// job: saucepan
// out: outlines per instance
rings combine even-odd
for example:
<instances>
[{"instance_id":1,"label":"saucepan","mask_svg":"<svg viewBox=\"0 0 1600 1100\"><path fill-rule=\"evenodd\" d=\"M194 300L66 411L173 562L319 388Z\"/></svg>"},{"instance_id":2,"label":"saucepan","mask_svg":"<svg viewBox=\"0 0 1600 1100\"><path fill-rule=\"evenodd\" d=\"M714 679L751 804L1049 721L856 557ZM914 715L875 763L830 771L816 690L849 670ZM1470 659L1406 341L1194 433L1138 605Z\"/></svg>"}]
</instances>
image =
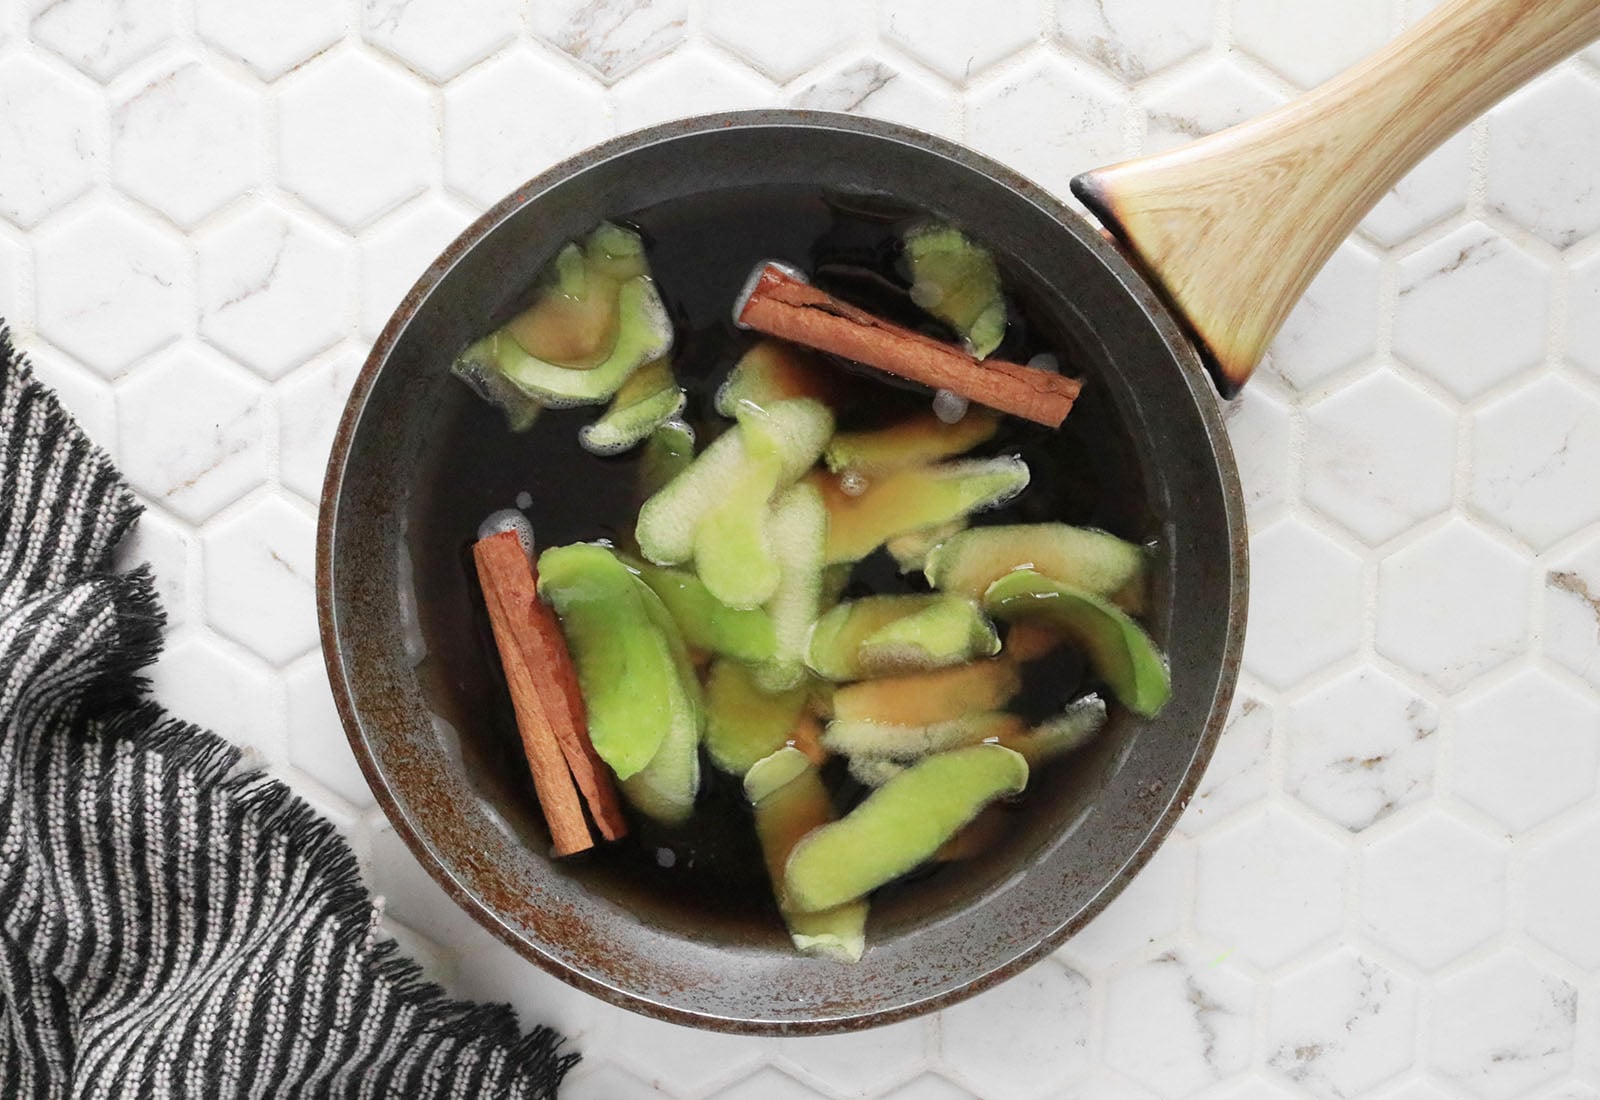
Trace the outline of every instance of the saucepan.
<instances>
[{"instance_id":1,"label":"saucepan","mask_svg":"<svg viewBox=\"0 0 1600 1100\"><path fill-rule=\"evenodd\" d=\"M339 711L360 765L391 822L429 872L469 914L524 956L567 982L614 1003L677 1023L748 1033L812 1033L864 1028L936 1009L988 987L1043 956L1098 914L1150 857L1188 801L1219 737L1238 671L1246 604L1246 544L1241 495L1218 404L1245 382L1297 297L1362 215L1425 153L1516 86L1600 35L1598 0L1451 0L1372 58L1275 112L1174 151L1086 173L1071 184L1092 220L1005 167L958 145L887 123L818 112L771 111L699 117L625 136L584 153L527 182L477 221L428 268L383 330L355 384L336 437L321 501L317 601L324 653ZM466 550L476 517L526 499L582 504L585 472L542 461L537 432L510 438L448 369L454 353L513 314L553 251L603 219L695 196L726 205L729 233L706 238L703 271L727 271L729 303L751 261L789 249L784 226L740 212L737 196L750 188L800 184L843 196L899 196L962 227L996 252L1007 280L1086 384L1054 460L1091 471L1096 493L1158 546L1151 629L1172 663L1173 701L1152 721L1119 716L1050 791L1029 801L1014 837L990 858L905 888L875 907L867 955L854 967L795 956L775 917L740 900L666 889L654 878L555 863L510 729L509 707L472 621Z\"/></svg>"}]
</instances>

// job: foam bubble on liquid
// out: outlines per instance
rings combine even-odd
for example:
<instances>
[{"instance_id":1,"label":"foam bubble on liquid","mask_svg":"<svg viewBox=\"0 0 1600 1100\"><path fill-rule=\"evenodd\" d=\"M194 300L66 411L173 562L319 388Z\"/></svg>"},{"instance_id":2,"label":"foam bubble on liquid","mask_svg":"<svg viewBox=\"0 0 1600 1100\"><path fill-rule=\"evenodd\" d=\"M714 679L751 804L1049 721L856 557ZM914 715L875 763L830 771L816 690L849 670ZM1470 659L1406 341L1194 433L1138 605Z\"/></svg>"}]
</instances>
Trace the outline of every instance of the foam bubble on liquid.
<instances>
[{"instance_id":1,"label":"foam bubble on liquid","mask_svg":"<svg viewBox=\"0 0 1600 1100\"><path fill-rule=\"evenodd\" d=\"M969 406L968 399L949 390L939 389L933 400L933 410L937 418L943 423L952 424L959 422L967 413Z\"/></svg>"},{"instance_id":2,"label":"foam bubble on liquid","mask_svg":"<svg viewBox=\"0 0 1600 1100\"><path fill-rule=\"evenodd\" d=\"M1026 366L1032 369L1040 370L1058 375L1061 371L1059 359L1053 354L1044 352L1035 355L1027 361Z\"/></svg>"},{"instance_id":3,"label":"foam bubble on liquid","mask_svg":"<svg viewBox=\"0 0 1600 1100\"><path fill-rule=\"evenodd\" d=\"M839 488L844 494L851 497L859 497L867 491L869 484L868 479L862 474L853 470L845 472L839 479Z\"/></svg>"},{"instance_id":4,"label":"foam bubble on liquid","mask_svg":"<svg viewBox=\"0 0 1600 1100\"><path fill-rule=\"evenodd\" d=\"M531 523L523 513L516 509L502 509L491 514L483 520L478 529L476 536L480 539L488 538L508 531L515 533L524 551L531 559L534 555L535 545L534 533Z\"/></svg>"}]
</instances>

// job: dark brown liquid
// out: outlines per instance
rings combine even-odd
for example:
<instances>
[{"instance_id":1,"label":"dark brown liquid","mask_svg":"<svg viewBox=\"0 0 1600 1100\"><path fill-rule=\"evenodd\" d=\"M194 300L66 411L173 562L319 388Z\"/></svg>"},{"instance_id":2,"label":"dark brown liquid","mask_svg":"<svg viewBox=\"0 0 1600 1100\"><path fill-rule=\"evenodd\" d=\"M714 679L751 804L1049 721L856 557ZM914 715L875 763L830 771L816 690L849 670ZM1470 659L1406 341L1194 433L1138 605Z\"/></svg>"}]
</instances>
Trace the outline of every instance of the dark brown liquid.
<instances>
[{"instance_id":1,"label":"dark brown liquid","mask_svg":"<svg viewBox=\"0 0 1600 1100\"><path fill-rule=\"evenodd\" d=\"M423 634L429 650L423 677L437 709L488 762L483 769L534 806L533 792L471 563L470 546L485 515L515 505L521 493L540 548L599 538L628 547L638 506L636 453L609 458L594 457L578 446L578 429L598 415L595 408L547 412L527 434L508 432L499 412L461 388L459 414L444 418L450 429L437 441L436 480L413 495L407 530ZM755 187L708 194L619 215L644 236L653 273L676 327L674 369L690 395L687 415L702 447L728 425L711 407L713 394L733 363L758 337L731 325L731 306L752 267L763 259L781 259L813 274L815 283L839 296L943 339L952 335L912 305L896 270L901 232L919 212L876 197L839 197L799 187ZM710 937L777 916L740 782L707 764L696 813L686 827L667 830L635 814L633 836L565 864L613 898L651 897L678 914L699 914L697 930ZM1008 418L997 437L972 453L1022 455L1033 474L1028 490L1004 507L975 517L978 523L1064 522L1094 526L1140 542L1155 537L1130 445L1091 379L1072 415L1057 432ZM1062 651L1028 668L1023 693L1011 708L1034 720L1047 716L1091 685L1078 658ZM1014 308L1000 358L1024 363L1037 352L1056 353L1068 374L1081 371L1062 333L1037 325L1029 297L998 257ZM883 424L929 407L931 396L926 390L894 385L875 374L861 384L859 399L839 411L842 428ZM857 566L846 595L927 591L921 574L903 576L882 550ZM865 793L832 763L824 772L842 812ZM1048 791L1056 764L1035 778L1029 797ZM522 823L512 823L536 847L549 843Z\"/></svg>"}]
</instances>

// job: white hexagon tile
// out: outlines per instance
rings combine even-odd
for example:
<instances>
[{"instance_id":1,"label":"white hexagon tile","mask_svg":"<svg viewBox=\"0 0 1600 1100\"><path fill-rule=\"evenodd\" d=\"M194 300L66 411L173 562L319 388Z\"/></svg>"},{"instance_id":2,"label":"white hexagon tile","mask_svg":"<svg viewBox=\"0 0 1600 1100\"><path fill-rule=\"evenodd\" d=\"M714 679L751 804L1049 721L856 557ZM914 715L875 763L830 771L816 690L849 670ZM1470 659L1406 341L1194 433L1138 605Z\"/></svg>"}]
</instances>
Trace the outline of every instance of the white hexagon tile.
<instances>
[{"instance_id":1,"label":"white hexagon tile","mask_svg":"<svg viewBox=\"0 0 1600 1100\"><path fill-rule=\"evenodd\" d=\"M150 563L169 614L168 647L151 680L168 707L230 736L349 831L400 942L459 992L502 1000L569 1033L586 1057L565 1094L582 1098L1003 1100L1592 1099L1600 1095L1600 191L1600 48L1558 66L1428 157L1378 205L1308 289L1252 387L1223 410L1240 465L1252 534L1251 618L1243 680L1222 741L1173 838L1090 928L1024 975L936 1017L840 1039L751 1040L688 1032L591 1001L512 956L453 907L383 821L342 738L316 647L310 555L324 461L345 393L391 309L438 250L499 196L560 158L624 130L693 112L776 105L863 112L954 137L1010 164L1059 195L1079 170L1216 131L1317 84L1434 6L1426 0L829 0L751 5L728 0L26 0L0 27L0 313L66 403L119 461L150 510L120 560Z\"/></svg>"}]
</instances>

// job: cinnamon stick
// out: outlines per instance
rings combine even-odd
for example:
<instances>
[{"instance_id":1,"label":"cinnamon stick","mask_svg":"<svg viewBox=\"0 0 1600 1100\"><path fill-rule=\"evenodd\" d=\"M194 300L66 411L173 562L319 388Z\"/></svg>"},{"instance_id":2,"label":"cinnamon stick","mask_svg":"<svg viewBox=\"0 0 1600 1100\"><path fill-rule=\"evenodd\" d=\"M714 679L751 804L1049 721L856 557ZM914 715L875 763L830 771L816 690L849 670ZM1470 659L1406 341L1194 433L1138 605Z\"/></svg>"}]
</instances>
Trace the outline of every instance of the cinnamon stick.
<instances>
[{"instance_id":1,"label":"cinnamon stick","mask_svg":"<svg viewBox=\"0 0 1600 1100\"><path fill-rule=\"evenodd\" d=\"M555 615L536 593L529 598L528 621L536 636L533 670L542 696L553 695L547 706L556 737L573 777L604 840L616 840L627 835L627 822L609 769L597 755L587 733L587 721L582 695L575 669ZM530 566L532 585L537 586L538 572Z\"/></svg>"},{"instance_id":2,"label":"cinnamon stick","mask_svg":"<svg viewBox=\"0 0 1600 1100\"><path fill-rule=\"evenodd\" d=\"M581 787L603 835L610 839L623 820L609 776L591 748L583 752L587 739L579 722L581 699L558 626L552 620L545 626L548 609L538 600L535 573L515 532L502 532L474 544L474 558L522 741L542 811L551 832L555 854L560 857L588 849L594 845L578 794Z\"/></svg>"},{"instance_id":3,"label":"cinnamon stick","mask_svg":"<svg viewBox=\"0 0 1600 1100\"><path fill-rule=\"evenodd\" d=\"M742 325L795 343L832 353L936 389L948 390L981 405L1052 427L1060 426L1081 389L1079 380L1001 360L978 360L956 345L940 342L876 316L822 292L782 266L769 261L754 271L746 298L737 306L736 319Z\"/></svg>"}]
</instances>

